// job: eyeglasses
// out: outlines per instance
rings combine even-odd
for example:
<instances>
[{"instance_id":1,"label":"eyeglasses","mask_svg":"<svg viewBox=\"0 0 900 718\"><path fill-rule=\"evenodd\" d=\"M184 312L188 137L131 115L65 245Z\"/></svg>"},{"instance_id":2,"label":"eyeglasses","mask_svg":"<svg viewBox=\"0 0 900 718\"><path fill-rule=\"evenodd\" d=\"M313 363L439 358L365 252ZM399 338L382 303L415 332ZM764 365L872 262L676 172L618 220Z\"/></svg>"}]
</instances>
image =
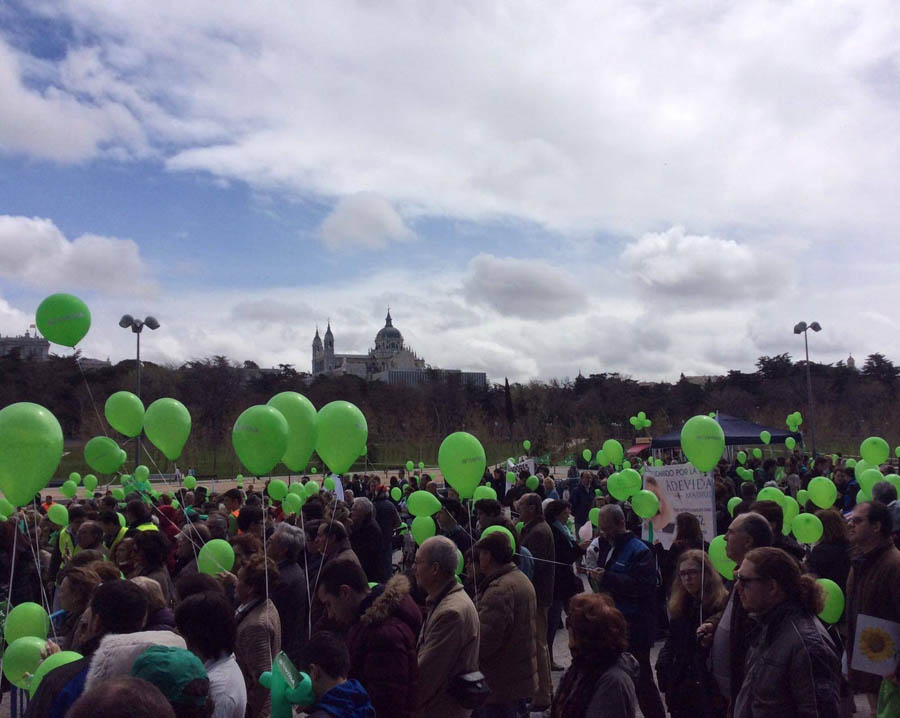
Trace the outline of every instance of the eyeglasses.
<instances>
[{"instance_id":1,"label":"eyeglasses","mask_svg":"<svg viewBox=\"0 0 900 718\"><path fill-rule=\"evenodd\" d=\"M755 581L762 581L767 579L760 577L750 577L734 573L734 583L736 584L740 583L745 584L751 583Z\"/></svg>"}]
</instances>

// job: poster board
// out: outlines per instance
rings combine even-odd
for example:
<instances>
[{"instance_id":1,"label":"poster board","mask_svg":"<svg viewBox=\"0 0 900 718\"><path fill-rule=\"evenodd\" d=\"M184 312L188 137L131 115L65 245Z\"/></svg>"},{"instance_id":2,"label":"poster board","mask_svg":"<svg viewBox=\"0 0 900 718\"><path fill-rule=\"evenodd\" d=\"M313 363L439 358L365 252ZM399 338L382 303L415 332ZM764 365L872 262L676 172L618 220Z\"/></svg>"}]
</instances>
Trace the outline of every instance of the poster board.
<instances>
[{"instance_id":1,"label":"poster board","mask_svg":"<svg viewBox=\"0 0 900 718\"><path fill-rule=\"evenodd\" d=\"M644 466L644 488L654 492L659 500L660 509L658 514L645 524L642 537L649 540L649 526L653 526L653 541L659 541L667 551L671 546L675 536L675 518L679 513L688 512L698 517L705 541L710 542L716 535L715 516L716 518L714 478L711 472L701 472L690 463L659 466Z\"/></svg>"},{"instance_id":2,"label":"poster board","mask_svg":"<svg viewBox=\"0 0 900 718\"><path fill-rule=\"evenodd\" d=\"M900 624L890 621L863 614L859 614L857 619L852 661L850 667L855 670L884 676L893 672L900 657Z\"/></svg>"}]
</instances>

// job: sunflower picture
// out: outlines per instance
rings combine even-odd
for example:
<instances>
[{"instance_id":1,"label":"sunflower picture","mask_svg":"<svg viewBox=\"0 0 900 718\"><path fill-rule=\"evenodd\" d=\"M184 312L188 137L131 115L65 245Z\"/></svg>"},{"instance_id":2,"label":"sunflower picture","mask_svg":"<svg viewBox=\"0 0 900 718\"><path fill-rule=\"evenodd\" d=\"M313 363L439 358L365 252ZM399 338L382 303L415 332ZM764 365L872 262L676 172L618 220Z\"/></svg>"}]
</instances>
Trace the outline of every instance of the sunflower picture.
<instances>
[{"instance_id":1,"label":"sunflower picture","mask_svg":"<svg viewBox=\"0 0 900 718\"><path fill-rule=\"evenodd\" d=\"M886 631L877 627L869 627L864 629L861 633L859 641L859 649L870 661L877 662L889 660L893 658L895 654L895 647L894 642L890 634Z\"/></svg>"}]
</instances>

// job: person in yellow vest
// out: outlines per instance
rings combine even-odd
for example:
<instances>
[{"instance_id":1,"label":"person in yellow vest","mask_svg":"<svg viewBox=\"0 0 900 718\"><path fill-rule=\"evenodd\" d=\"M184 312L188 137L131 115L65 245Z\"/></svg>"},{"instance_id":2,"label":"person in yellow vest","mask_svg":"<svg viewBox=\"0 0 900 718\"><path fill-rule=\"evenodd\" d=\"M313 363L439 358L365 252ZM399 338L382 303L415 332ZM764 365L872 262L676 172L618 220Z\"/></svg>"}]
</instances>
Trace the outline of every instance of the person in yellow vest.
<instances>
[{"instance_id":1,"label":"person in yellow vest","mask_svg":"<svg viewBox=\"0 0 900 718\"><path fill-rule=\"evenodd\" d=\"M115 556L116 549L121 542L125 537L128 530L127 526L123 525L117 512L108 510L105 510L100 513L100 522L103 529L104 539L104 543L107 549L107 553L111 558Z\"/></svg>"},{"instance_id":2,"label":"person in yellow vest","mask_svg":"<svg viewBox=\"0 0 900 718\"><path fill-rule=\"evenodd\" d=\"M60 571L64 569L69 560L76 554L77 542L76 538L78 530L87 517L87 513L84 507L79 505L73 505L68 508L69 524L60 530L56 548L51 556L50 575L54 580Z\"/></svg>"},{"instance_id":3,"label":"person in yellow vest","mask_svg":"<svg viewBox=\"0 0 900 718\"><path fill-rule=\"evenodd\" d=\"M155 532L159 531L158 526L151 521L149 510L146 504L138 498L127 503L125 510L125 516L128 529L128 535L132 536L138 531L151 531Z\"/></svg>"}]
</instances>

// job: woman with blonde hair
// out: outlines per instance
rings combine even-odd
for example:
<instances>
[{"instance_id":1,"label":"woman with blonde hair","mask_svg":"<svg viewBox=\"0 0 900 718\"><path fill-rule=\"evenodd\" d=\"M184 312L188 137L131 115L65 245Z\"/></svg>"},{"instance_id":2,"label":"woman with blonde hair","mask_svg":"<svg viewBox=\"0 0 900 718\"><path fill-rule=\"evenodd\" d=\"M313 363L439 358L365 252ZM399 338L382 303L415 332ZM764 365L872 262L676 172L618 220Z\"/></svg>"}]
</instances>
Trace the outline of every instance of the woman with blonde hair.
<instances>
[{"instance_id":1,"label":"woman with blonde hair","mask_svg":"<svg viewBox=\"0 0 900 718\"><path fill-rule=\"evenodd\" d=\"M669 634L656 662L657 681L660 689L665 695L667 708L672 718L717 718L724 715L728 703L719 695L714 681L706 666L706 651L696 638L697 629L709 616L722 610L729 595L705 551L693 549L681 553L676 565L668 607L670 622Z\"/></svg>"}]
</instances>

